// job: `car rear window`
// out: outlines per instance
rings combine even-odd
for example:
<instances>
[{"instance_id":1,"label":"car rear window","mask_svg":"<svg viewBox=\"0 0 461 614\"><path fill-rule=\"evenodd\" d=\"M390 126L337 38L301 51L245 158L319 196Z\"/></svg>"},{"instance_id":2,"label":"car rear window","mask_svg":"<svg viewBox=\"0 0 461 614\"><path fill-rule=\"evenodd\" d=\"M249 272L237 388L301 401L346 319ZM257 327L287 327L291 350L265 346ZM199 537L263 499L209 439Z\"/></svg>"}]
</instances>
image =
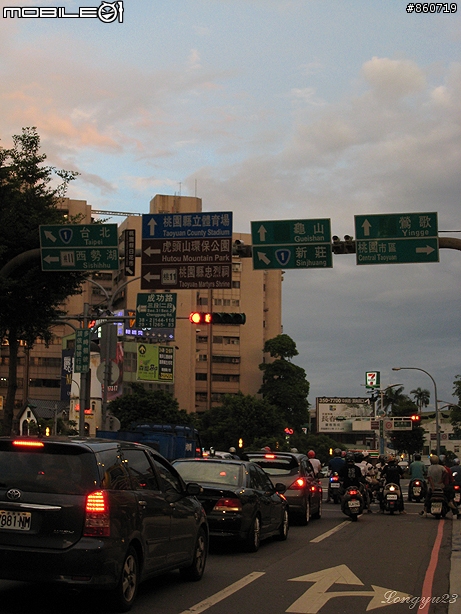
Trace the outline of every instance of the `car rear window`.
<instances>
[{"instance_id":1,"label":"car rear window","mask_svg":"<svg viewBox=\"0 0 461 614\"><path fill-rule=\"evenodd\" d=\"M297 460L292 457L279 457L275 456L267 457L260 456L262 457L248 455L250 461L257 463L264 471L270 475L291 475L297 473L299 466Z\"/></svg>"},{"instance_id":2,"label":"car rear window","mask_svg":"<svg viewBox=\"0 0 461 614\"><path fill-rule=\"evenodd\" d=\"M221 462L205 461L189 461L187 462L180 462L174 463L174 466L180 474L184 481L189 482L208 483L233 486L237 486L240 484L241 466L237 464Z\"/></svg>"},{"instance_id":3,"label":"car rear window","mask_svg":"<svg viewBox=\"0 0 461 614\"><path fill-rule=\"evenodd\" d=\"M65 452L61 445L59 450L49 451L45 449L29 450L0 449L0 488L16 488L23 491L43 493L84 494L95 487L96 464L94 455L90 451L76 450L69 446Z\"/></svg>"}]
</instances>

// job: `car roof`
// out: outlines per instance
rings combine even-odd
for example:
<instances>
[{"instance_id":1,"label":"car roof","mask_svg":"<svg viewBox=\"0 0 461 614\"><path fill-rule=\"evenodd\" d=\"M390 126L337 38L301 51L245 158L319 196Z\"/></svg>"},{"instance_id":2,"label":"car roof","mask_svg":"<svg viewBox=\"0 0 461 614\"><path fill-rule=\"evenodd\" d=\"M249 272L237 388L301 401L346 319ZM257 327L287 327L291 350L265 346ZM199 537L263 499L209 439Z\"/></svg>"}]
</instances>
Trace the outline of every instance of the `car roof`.
<instances>
[{"instance_id":1,"label":"car roof","mask_svg":"<svg viewBox=\"0 0 461 614\"><path fill-rule=\"evenodd\" d=\"M0 444L3 442L10 443L17 440L24 441L42 441L45 445L50 444L58 444L61 446L77 446L84 447L94 452L111 449L121 446L126 449L129 448L141 448L148 449L155 454L161 456L155 449L140 443L122 441L99 438L87 438L76 436L69 436L71 437L61 436L38 437L30 436L16 436L0 436Z\"/></svg>"},{"instance_id":2,"label":"car roof","mask_svg":"<svg viewBox=\"0 0 461 614\"><path fill-rule=\"evenodd\" d=\"M192 462L211 463L230 464L228 463L234 464L238 464L243 465L248 464L248 460L220 458L212 457L207 457L203 458L178 458L171 462L174 464L180 462Z\"/></svg>"}]
</instances>

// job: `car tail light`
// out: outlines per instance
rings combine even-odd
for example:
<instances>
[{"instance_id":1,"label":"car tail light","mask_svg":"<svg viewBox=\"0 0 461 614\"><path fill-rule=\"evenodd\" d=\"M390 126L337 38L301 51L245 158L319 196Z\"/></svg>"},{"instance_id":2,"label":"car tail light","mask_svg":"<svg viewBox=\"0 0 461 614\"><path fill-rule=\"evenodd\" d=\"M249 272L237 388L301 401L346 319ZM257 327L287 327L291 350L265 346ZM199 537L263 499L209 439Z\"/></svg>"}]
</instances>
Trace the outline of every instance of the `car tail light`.
<instances>
[{"instance_id":1,"label":"car tail light","mask_svg":"<svg viewBox=\"0 0 461 614\"><path fill-rule=\"evenodd\" d=\"M15 446L20 447L26 447L43 448L45 444L41 441L35 440L15 440L11 443Z\"/></svg>"},{"instance_id":2,"label":"car tail light","mask_svg":"<svg viewBox=\"0 0 461 614\"><path fill-rule=\"evenodd\" d=\"M274 459L277 457L273 454L265 454L264 457L268 459Z\"/></svg>"},{"instance_id":3,"label":"car tail light","mask_svg":"<svg viewBox=\"0 0 461 614\"><path fill-rule=\"evenodd\" d=\"M459 484L455 484L454 486L454 490L458 491L459 489L460 491L461 487Z\"/></svg>"},{"instance_id":4,"label":"car tail light","mask_svg":"<svg viewBox=\"0 0 461 614\"><path fill-rule=\"evenodd\" d=\"M240 500L236 498L220 498L213 508L214 511L233 512L241 512L242 508Z\"/></svg>"},{"instance_id":5,"label":"car tail light","mask_svg":"<svg viewBox=\"0 0 461 614\"><path fill-rule=\"evenodd\" d=\"M85 517L84 536L91 537L106 537L110 536L110 520L109 507L106 492L102 490L87 494L85 509L86 516Z\"/></svg>"},{"instance_id":6,"label":"car tail light","mask_svg":"<svg viewBox=\"0 0 461 614\"><path fill-rule=\"evenodd\" d=\"M289 487L290 490L303 490L306 486L306 482L304 478L299 478L295 480Z\"/></svg>"}]
</instances>

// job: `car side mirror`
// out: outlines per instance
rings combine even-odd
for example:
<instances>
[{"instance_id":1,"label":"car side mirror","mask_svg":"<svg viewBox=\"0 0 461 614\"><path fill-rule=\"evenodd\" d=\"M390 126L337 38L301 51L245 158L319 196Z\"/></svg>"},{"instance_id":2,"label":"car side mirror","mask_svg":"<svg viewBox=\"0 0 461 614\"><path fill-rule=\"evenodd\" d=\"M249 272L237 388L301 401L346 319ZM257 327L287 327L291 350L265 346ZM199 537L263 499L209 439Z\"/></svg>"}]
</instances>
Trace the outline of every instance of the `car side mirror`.
<instances>
[{"instance_id":1,"label":"car side mirror","mask_svg":"<svg viewBox=\"0 0 461 614\"><path fill-rule=\"evenodd\" d=\"M275 489L278 493L283 494L287 489L286 485L282 483L276 483L275 485Z\"/></svg>"},{"instance_id":2,"label":"car side mirror","mask_svg":"<svg viewBox=\"0 0 461 614\"><path fill-rule=\"evenodd\" d=\"M203 488L200 484L192 482L191 483L187 483L186 487L186 491L188 495L193 496L197 496L203 493Z\"/></svg>"}]
</instances>

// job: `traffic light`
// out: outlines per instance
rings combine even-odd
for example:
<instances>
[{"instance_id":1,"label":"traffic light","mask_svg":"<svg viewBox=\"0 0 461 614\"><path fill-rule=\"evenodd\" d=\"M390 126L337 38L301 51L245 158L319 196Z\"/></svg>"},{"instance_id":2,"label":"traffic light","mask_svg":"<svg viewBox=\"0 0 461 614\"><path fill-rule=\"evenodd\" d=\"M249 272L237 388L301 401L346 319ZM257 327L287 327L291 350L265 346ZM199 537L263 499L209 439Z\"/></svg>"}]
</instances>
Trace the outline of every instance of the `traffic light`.
<instances>
[{"instance_id":1,"label":"traffic light","mask_svg":"<svg viewBox=\"0 0 461 614\"><path fill-rule=\"evenodd\" d=\"M236 325L243 325L246 321L246 315L243 313L221 312L191 312L189 318L190 322L194 324L213 324Z\"/></svg>"},{"instance_id":2,"label":"traffic light","mask_svg":"<svg viewBox=\"0 0 461 614\"><path fill-rule=\"evenodd\" d=\"M419 426L420 426L421 418L422 417L418 414L414 414L410 416L410 417L412 421L412 427L415 428Z\"/></svg>"},{"instance_id":3,"label":"traffic light","mask_svg":"<svg viewBox=\"0 0 461 614\"><path fill-rule=\"evenodd\" d=\"M340 240L340 238L336 235L332 237L332 250L334 254L339 254L356 253L356 247L355 242L352 236L346 235L344 237L344 241Z\"/></svg>"}]
</instances>

